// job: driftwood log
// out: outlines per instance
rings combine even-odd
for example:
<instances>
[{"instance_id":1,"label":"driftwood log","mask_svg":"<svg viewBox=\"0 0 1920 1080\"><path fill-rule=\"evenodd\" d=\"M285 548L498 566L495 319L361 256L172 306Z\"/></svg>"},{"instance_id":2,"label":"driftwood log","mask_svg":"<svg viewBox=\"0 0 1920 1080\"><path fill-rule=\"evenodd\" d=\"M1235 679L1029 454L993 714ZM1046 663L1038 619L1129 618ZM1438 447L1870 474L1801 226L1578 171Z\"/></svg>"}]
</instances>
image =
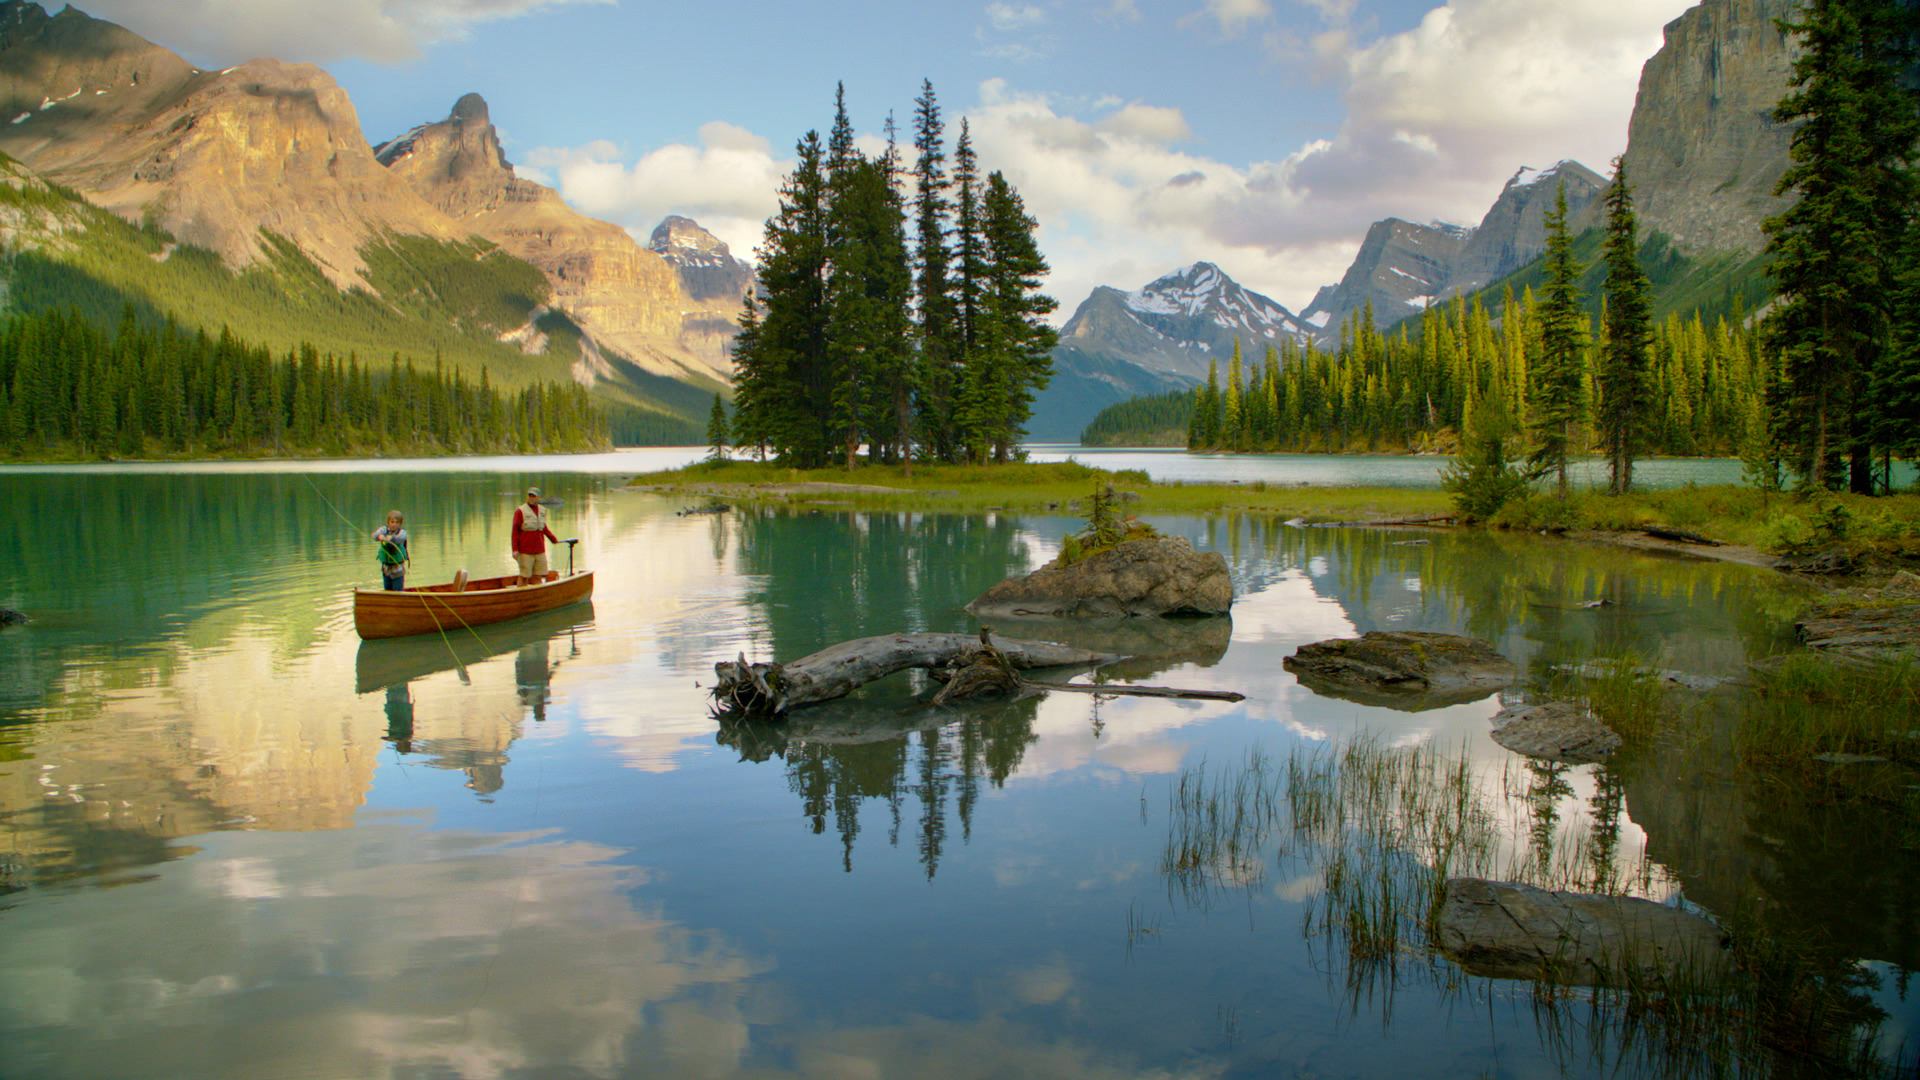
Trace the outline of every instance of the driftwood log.
<instances>
[{"instance_id":1,"label":"driftwood log","mask_svg":"<svg viewBox=\"0 0 1920 1080\"><path fill-rule=\"evenodd\" d=\"M1722 546L1721 542L1691 531L1661 526L1648 526L1640 528L1642 533L1653 538L1705 546Z\"/></svg>"},{"instance_id":2,"label":"driftwood log","mask_svg":"<svg viewBox=\"0 0 1920 1080\"><path fill-rule=\"evenodd\" d=\"M712 698L719 711L749 716L778 717L792 709L840 698L865 684L909 668L964 670L988 649L998 653L1012 669L1100 665L1120 658L1048 642L1001 639L983 647L984 631L981 636L951 633L919 633L876 636L840 643L789 663L749 663L743 653L737 660L717 663Z\"/></svg>"},{"instance_id":3,"label":"driftwood log","mask_svg":"<svg viewBox=\"0 0 1920 1080\"><path fill-rule=\"evenodd\" d=\"M993 638L985 627L976 638L958 634L921 633L880 636L844 642L787 664L751 664L742 653L736 661L718 663L712 697L718 714L741 718L779 718L791 709L836 699L867 683L908 668L927 668L944 685L933 699L933 705L989 694L1014 694L1057 690L1090 694L1239 701L1245 696L1235 692L1117 684L1085 685L1026 681L1019 672L1037 668L1103 665L1123 658L1048 642Z\"/></svg>"}]
</instances>

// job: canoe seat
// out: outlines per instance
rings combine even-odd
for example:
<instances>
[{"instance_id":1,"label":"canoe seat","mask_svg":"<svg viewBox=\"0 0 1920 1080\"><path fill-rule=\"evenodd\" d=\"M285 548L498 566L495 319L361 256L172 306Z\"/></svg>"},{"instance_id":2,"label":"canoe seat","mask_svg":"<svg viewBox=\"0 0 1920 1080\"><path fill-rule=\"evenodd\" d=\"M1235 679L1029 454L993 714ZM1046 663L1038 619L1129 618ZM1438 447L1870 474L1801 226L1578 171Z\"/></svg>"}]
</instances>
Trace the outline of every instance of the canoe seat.
<instances>
[{"instance_id":1,"label":"canoe seat","mask_svg":"<svg viewBox=\"0 0 1920 1080\"><path fill-rule=\"evenodd\" d=\"M461 569L456 572L453 579L451 591L455 593L462 593L467 590L469 579L468 573L465 569Z\"/></svg>"}]
</instances>

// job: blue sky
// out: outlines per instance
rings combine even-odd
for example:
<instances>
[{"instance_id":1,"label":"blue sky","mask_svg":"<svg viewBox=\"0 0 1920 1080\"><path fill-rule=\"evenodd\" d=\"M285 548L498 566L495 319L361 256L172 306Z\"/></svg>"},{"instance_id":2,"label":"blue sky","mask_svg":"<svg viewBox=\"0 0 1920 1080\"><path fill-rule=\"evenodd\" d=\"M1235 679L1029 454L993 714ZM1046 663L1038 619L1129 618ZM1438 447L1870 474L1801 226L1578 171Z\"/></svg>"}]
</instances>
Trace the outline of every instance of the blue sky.
<instances>
[{"instance_id":1,"label":"blue sky","mask_svg":"<svg viewBox=\"0 0 1920 1080\"><path fill-rule=\"evenodd\" d=\"M939 4L861 0L743 0L732 4L584 0L102 0L82 9L122 23L208 67L262 55L321 63L348 89L373 142L445 115L460 93L482 92L514 162L584 211L644 234L668 211L693 215L744 252L753 245L796 136L829 122L833 82L844 79L857 127L876 136L889 108L905 122L922 78L932 78L952 125L968 115L988 168L1002 168L1026 196L1056 270L1051 285L1069 312L1095 283L1132 287L1184 263L1206 258L1296 310L1345 268L1371 220L1386 216L1476 222L1515 168L1575 157L1600 170L1623 148L1639 67L1659 47L1661 26L1690 6L1687 0L999 0Z\"/></svg>"}]
</instances>

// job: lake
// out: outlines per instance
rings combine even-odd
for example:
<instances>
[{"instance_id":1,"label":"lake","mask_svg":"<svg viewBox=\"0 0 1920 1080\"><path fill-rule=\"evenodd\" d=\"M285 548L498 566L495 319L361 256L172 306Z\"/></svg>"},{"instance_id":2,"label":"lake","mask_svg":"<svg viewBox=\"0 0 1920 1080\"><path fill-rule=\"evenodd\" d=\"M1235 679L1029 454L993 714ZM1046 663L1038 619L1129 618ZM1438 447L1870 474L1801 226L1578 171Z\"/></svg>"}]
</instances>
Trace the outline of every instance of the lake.
<instances>
[{"instance_id":1,"label":"lake","mask_svg":"<svg viewBox=\"0 0 1920 1080\"><path fill-rule=\"evenodd\" d=\"M1064 695L930 710L923 677L899 676L776 725L716 721L702 689L722 658L791 659L850 637L906 630L974 630L961 605L997 580L1048 560L1078 521L1048 516L739 512L680 518L675 502L620 489L620 476L696 450L574 459L0 471L0 603L34 616L0 641L0 1077L662 1076L1663 1076L1674 1062L1608 1027L1540 1007L1525 983L1475 978L1419 949L1363 966L1326 920L1328 850L1263 827L1230 860L1175 857L1193 827L1182 786L1318 760L1351 745L1463 761L1496 827L1499 865L1731 916L1756 909L1809 945L1890 1054L1920 1035L1920 1010L1905 974L1920 965L1920 849L1909 817L1748 776L1726 751L1749 661L1788 649L1802 585L1774 572L1522 536L1289 527L1269 517L1161 518L1152 523L1227 557L1239 595L1230 621L1045 627L1045 634L1132 656L1117 679L1246 693L1240 704ZM1526 763L1490 741L1495 697L1413 713L1314 694L1280 665L1301 643L1383 628L1465 631L1493 641L1537 691L1598 657L1736 681L1669 702L1702 720L1693 737L1580 768ZM351 626L349 589L377 581L369 533L389 507L406 511L417 582L505 570L510 512L529 481L560 502L552 517L598 574L592 604L467 633L361 644Z\"/></svg>"},{"instance_id":2,"label":"lake","mask_svg":"<svg viewBox=\"0 0 1920 1080\"><path fill-rule=\"evenodd\" d=\"M1156 480L1193 483L1255 483L1336 486L1438 488L1441 473L1453 459L1437 455L1339 454L1238 454L1192 453L1177 449L1088 447L1070 444L1034 443L1026 447L1032 461L1050 462L1074 459L1086 465L1106 469L1140 469ZM1728 458L1653 458L1635 461L1633 476L1637 488L1664 489L1698 485L1742 485L1742 462ZM1603 458L1576 459L1569 472L1575 489L1605 490L1609 474ZM1912 462L1894 463L1896 488L1911 488L1920 474Z\"/></svg>"}]
</instances>

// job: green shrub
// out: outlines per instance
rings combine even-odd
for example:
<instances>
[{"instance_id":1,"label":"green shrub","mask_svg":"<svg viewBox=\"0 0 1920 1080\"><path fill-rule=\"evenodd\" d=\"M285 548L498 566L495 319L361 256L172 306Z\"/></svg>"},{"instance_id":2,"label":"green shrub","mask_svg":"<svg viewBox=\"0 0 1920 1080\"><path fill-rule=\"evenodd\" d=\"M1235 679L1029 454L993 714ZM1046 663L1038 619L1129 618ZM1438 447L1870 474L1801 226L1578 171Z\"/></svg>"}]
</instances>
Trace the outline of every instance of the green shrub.
<instances>
[{"instance_id":1,"label":"green shrub","mask_svg":"<svg viewBox=\"0 0 1920 1080\"><path fill-rule=\"evenodd\" d=\"M1452 497L1457 512L1468 521L1490 520L1511 500L1525 493L1531 481L1514 460L1512 443L1516 437L1515 427L1503 404L1501 394L1494 392L1473 411L1463 452L1442 472L1441 485Z\"/></svg>"}]
</instances>

